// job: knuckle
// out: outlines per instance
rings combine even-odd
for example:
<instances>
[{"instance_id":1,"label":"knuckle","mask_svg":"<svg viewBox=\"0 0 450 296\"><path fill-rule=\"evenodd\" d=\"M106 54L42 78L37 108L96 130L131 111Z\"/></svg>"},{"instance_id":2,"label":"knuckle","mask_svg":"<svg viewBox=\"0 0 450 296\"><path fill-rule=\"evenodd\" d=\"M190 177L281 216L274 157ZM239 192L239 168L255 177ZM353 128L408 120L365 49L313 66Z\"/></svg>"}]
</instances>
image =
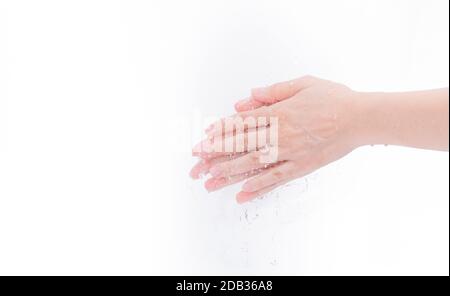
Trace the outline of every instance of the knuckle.
<instances>
[{"instance_id":1,"label":"knuckle","mask_svg":"<svg viewBox=\"0 0 450 296\"><path fill-rule=\"evenodd\" d=\"M312 75L306 75L300 78L301 79L302 79L306 81L311 81L316 79L316 77Z\"/></svg>"},{"instance_id":2,"label":"knuckle","mask_svg":"<svg viewBox=\"0 0 450 296\"><path fill-rule=\"evenodd\" d=\"M302 83L303 85L308 86L313 84L319 80L320 79L316 77L311 75L306 75L304 76L299 79Z\"/></svg>"}]
</instances>

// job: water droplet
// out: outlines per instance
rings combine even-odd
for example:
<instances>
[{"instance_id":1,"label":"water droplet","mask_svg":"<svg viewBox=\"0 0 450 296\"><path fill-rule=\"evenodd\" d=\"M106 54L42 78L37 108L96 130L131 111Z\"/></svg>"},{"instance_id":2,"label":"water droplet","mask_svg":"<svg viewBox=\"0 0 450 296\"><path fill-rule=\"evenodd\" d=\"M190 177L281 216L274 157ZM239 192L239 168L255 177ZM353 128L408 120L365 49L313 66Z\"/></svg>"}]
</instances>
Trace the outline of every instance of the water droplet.
<instances>
[{"instance_id":1,"label":"water droplet","mask_svg":"<svg viewBox=\"0 0 450 296\"><path fill-rule=\"evenodd\" d=\"M265 146L260 149L260 152L263 154L268 154L270 151L270 147L267 143Z\"/></svg>"}]
</instances>

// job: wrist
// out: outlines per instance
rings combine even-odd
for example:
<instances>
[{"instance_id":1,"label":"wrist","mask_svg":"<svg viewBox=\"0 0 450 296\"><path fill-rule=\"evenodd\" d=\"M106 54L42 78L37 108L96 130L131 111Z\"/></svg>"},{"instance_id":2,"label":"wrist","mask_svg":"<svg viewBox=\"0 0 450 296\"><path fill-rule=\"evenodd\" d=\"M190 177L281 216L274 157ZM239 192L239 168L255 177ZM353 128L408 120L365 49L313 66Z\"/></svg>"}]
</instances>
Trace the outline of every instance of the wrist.
<instances>
[{"instance_id":1,"label":"wrist","mask_svg":"<svg viewBox=\"0 0 450 296\"><path fill-rule=\"evenodd\" d=\"M353 110L354 114L354 140L356 147L367 146L365 145L387 144L382 141L386 141L383 137L383 124L386 122L386 118L383 119L384 115L379 105L383 105L382 100L383 95L381 93L355 92L353 101L354 106Z\"/></svg>"}]
</instances>

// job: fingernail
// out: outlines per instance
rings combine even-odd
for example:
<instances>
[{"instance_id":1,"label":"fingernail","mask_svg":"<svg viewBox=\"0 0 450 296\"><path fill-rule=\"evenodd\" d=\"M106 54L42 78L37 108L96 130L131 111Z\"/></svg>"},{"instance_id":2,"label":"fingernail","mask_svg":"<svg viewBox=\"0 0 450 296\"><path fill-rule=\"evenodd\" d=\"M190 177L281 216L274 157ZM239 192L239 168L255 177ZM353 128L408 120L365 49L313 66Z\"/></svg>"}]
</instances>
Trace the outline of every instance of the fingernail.
<instances>
[{"instance_id":1,"label":"fingernail","mask_svg":"<svg viewBox=\"0 0 450 296\"><path fill-rule=\"evenodd\" d=\"M251 97L247 98L246 98L242 100L240 100L235 104L235 108L238 109L244 107L248 104L251 103L252 99Z\"/></svg>"},{"instance_id":2,"label":"fingernail","mask_svg":"<svg viewBox=\"0 0 450 296\"><path fill-rule=\"evenodd\" d=\"M209 168L209 164L207 160L202 160L191 169L190 174L191 178L196 179L200 179L207 172Z\"/></svg>"},{"instance_id":3,"label":"fingernail","mask_svg":"<svg viewBox=\"0 0 450 296\"><path fill-rule=\"evenodd\" d=\"M206 139L199 143L194 146L193 151L193 155L196 156L202 152L211 152L213 147L213 146L210 140L208 139Z\"/></svg>"},{"instance_id":4,"label":"fingernail","mask_svg":"<svg viewBox=\"0 0 450 296\"><path fill-rule=\"evenodd\" d=\"M248 183L244 183L242 187L242 191L249 193L253 192L255 191L251 183L247 182Z\"/></svg>"},{"instance_id":5,"label":"fingernail","mask_svg":"<svg viewBox=\"0 0 450 296\"><path fill-rule=\"evenodd\" d=\"M211 131L214 127L214 125L212 124L208 126L209 127L205 129L205 133L207 133Z\"/></svg>"},{"instance_id":6,"label":"fingernail","mask_svg":"<svg viewBox=\"0 0 450 296\"><path fill-rule=\"evenodd\" d=\"M191 170L189 174L191 178L195 180L199 178L199 176L198 171L196 167L195 167L192 169Z\"/></svg>"},{"instance_id":7,"label":"fingernail","mask_svg":"<svg viewBox=\"0 0 450 296\"><path fill-rule=\"evenodd\" d=\"M259 98L265 99L270 97L269 90L267 87L261 87L259 88L255 88L251 90L252 96L253 97L258 99Z\"/></svg>"},{"instance_id":8,"label":"fingernail","mask_svg":"<svg viewBox=\"0 0 450 296\"><path fill-rule=\"evenodd\" d=\"M199 143L193 146L195 147L192 148L192 152L194 156L195 156L201 152L202 150L202 142Z\"/></svg>"},{"instance_id":9,"label":"fingernail","mask_svg":"<svg viewBox=\"0 0 450 296\"><path fill-rule=\"evenodd\" d=\"M253 195L247 192L242 192L241 190L236 196L236 200L238 203L239 204L243 204L252 200L253 199Z\"/></svg>"},{"instance_id":10,"label":"fingernail","mask_svg":"<svg viewBox=\"0 0 450 296\"><path fill-rule=\"evenodd\" d=\"M211 192L219 189L226 184L226 179L224 178L215 179L217 178L211 178L205 182L205 188L209 191L207 192Z\"/></svg>"},{"instance_id":11,"label":"fingernail","mask_svg":"<svg viewBox=\"0 0 450 296\"><path fill-rule=\"evenodd\" d=\"M217 121L209 126L205 131L208 137L213 136L218 133L222 131L223 125L223 119L221 119Z\"/></svg>"},{"instance_id":12,"label":"fingernail","mask_svg":"<svg viewBox=\"0 0 450 296\"><path fill-rule=\"evenodd\" d=\"M209 171L212 176L217 178L218 177L222 174L222 170L219 167L215 166L216 167L212 167Z\"/></svg>"}]
</instances>

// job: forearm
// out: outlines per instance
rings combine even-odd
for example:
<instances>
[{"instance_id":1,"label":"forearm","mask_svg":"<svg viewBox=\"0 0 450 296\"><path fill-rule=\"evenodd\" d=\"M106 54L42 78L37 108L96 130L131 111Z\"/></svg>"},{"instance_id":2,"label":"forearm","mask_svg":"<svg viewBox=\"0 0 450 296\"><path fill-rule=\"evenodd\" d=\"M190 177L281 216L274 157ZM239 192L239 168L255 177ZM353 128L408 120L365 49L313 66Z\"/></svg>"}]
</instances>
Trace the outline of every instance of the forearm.
<instances>
[{"instance_id":1,"label":"forearm","mask_svg":"<svg viewBox=\"0 0 450 296\"><path fill-rule=\"evenodd\" d=\"M448 151L449 147L449 93L448 89L438 89L425 91L398 93L358 93L358 98L356 101L358 113L358 140L360 145L383 144L406 146L426 149L441 150Z\"/></svg>"}]
</instances>

